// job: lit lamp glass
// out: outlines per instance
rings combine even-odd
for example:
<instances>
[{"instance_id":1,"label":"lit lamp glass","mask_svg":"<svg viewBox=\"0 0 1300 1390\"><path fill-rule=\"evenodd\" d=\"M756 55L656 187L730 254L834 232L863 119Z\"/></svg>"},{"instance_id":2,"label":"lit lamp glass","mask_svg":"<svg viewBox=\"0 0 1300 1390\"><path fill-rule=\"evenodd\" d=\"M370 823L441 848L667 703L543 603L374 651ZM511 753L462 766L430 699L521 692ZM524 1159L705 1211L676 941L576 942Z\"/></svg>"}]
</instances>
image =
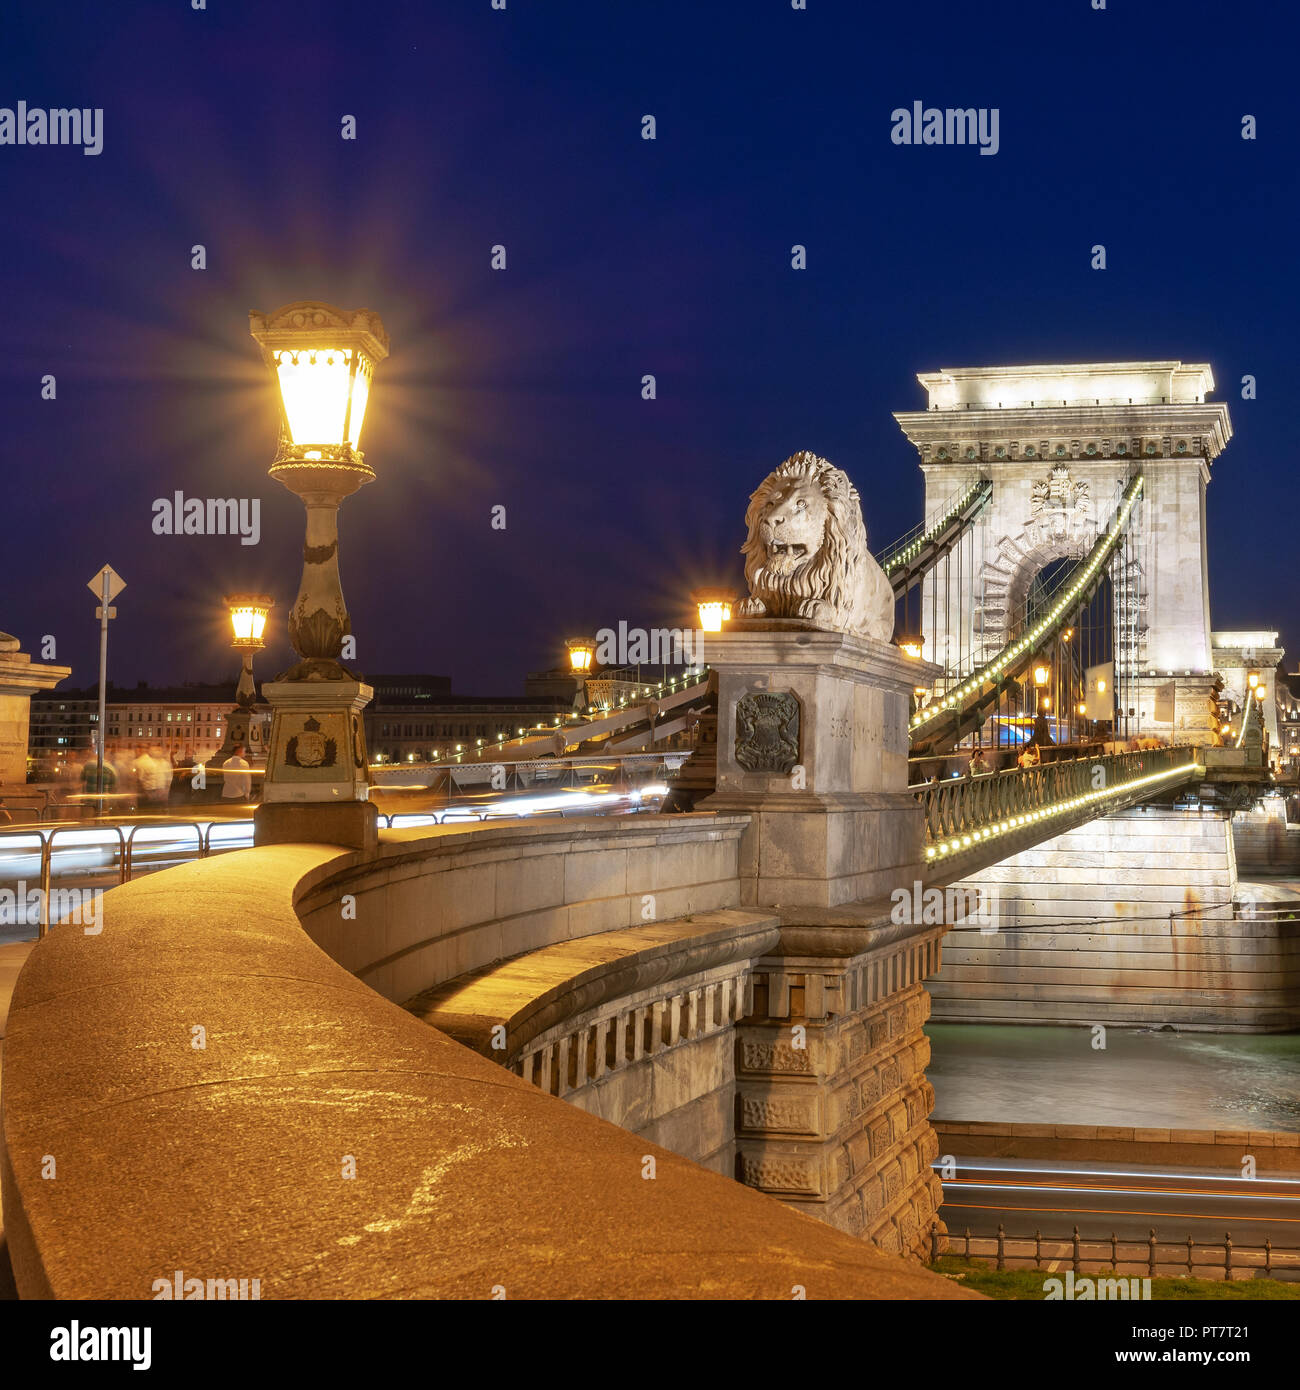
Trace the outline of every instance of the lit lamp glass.
<instances>
[{"instance_id":1,"label":"lit lamp glass","mask_svg":"<svg viewBox=\"0 0 1300 1390\"><path fill-rule=\"evenodd\" d=\"M909 659L918 660L922 658L924 647L924 639L922 634L901 634L895 638L895 643L899 648Z\"/></svg>"},{"instance_id":2,"label":"lit lamp glass","mask_svg":"<svg viewBox=\"0 0 1300 1390\"><path fill-rule=\"evenodd\" d=\"M1087 714L1087 706L1086 702L1080 702L1077 707L1078 714L1082 716Z\"/></svg>"},{"instance_id":3,"label":"lit lamp glass","mask_svg":"<svg viewBox=\"0 0 1300 1390\"><path fill-rule=\"evenodd\" d=\"M570 669L576 676L590 672L596 647L595 640L587 638L567 639L565 644L568 654Z\"/></svg>"},{"instance_id":4,"label":"lit lamp glass","mask_svg":"<svg viewBox=\"0 0 1300 1390\"><path fill-rule=\"evenodd\" d=\"M719 588L706 588L693 591L690 598L697 610L699 628L706 632L718 633L722 631L723 624L731 620L735 595L733 591Z\"/></svg>"},{"instance_id":5,"label":"lit lamp glass","mask_svg":"<svg viewBox=\"0 0 1300 1390\"><path fill-rule=\"evenodd\" d=\"M1255 673L1251 673L1248 677L1248 685L1253 690L1259 685L1259 676Z\"/></svg>"},{"instance_id":6,"label":"lit lamp glass","mask_svg":"<svg viewBox=\"0 0 1300 1390\"><path fill-rule=\"evenodd\" d=\"M276 464L328 460L364 467L359 442L376 365L388 355L388 340L378 317L367 310L349 312L321 303L298 302L269 315L250 314L250 329L276 379L281 407L281 451Z\"/></svg>"},{"instance_id":7,"label":"lit lamp glass","mask_svg":"<svg viewBox=\"0 0 1300 1390\"><path fill-rule=\"evenodd\" d=\"M264 632L270 609L274 606L274 599L264 595L235 595L223 597L223 603L229 611L233 635L232 645L237 649L255 651L265 647Z\"/></svg>"},{"instance_id":8,"label":"lit lamp glass","mask_svg":"<svg viewBox=\"0 0 1300 1390\"><path fill-rule=\"evenodd\" d=\"M1050 669L1045 665L1035 665L1033 672L1033 676L1034 682L1037 687L1045 687L1048 683L1050 675Z\"/></svg>"}]
</instances>

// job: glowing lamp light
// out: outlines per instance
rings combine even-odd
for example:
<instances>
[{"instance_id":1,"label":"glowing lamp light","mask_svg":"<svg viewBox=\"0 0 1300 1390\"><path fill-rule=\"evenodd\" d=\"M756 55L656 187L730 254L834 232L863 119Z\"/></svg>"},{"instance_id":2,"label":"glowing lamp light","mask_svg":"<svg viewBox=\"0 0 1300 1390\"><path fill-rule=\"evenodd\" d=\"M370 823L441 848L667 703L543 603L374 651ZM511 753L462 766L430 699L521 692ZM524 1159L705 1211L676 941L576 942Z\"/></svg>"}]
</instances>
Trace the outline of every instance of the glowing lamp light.
<instances>
[{"instance_id":1,"label":"glowing lamp light","mask_svg":"<svg viewBox=\"0 0 1300 1390\"><path fill-rule=\"evenodd\" d=\"M1033 670L1033 677L1035 685L1039 687L1045 687L1048 683L1050 675L1049 668L1045 665L1036 665Z\"/></svg>"},{"instance_id":2,"label":"glowing lamp light","mask_svg":"<svg viewBox=\"0 0 1300 1390\"><path fill-rule=\"evenodd\" d=\"M583 638L567 639L565 644L568 654L570 668L572 672L579 674L590 671L596 647L595 639Z\"/></svg>"},{"instance_id":3,"label":"glowing lamp light","mask_svg":"<svg viewBox=\"0 0 1300 1390\"><path fill-rule=\"evenodd\" d=\"M924 637L919 634L904 634L896 637L895 642L900 649L909 659L918 660L922 658L924 646Z\"/></svg>"},{"instance_id":4,"label":"glowing lamp light","mask_svg":"<svg viewBox=\"0 0 1300 1390\"><path fill-rule=\"evenodd\" d=\"M1102 677L1097 679L1097 690L1099 694L1104 694L1107 688L1106 678Z\"/></svg>"},{"instance_id":5,"label":"glowing lamp light","mask_svg":"<svg viewBox=\"0 0 1300 1390\"><path fill-rule=\"evenodd\" d=\"M223 603L229 611L233 635L233 646L240 649L261 650L265 645L263 637L269 612L275 601L267 595L232 595L223 598Z\"/></svg>"},{"instance_id":6,"label":"glowing lamp light","mask_svg":"<svg viewBox=\"0 0 1300 1390\"><path fill-rule=\"evenodd\" d=\"M1253 691L1259 684L1259 676L1255 673L1251 673L1248 678L1248 685Z\"/></svg>"},{"instance_id":7,"label":"glowing lamp light","mask_svg":"<svg viewBox=\"0 0 1300 1390\"><path fill-rule=\"evenodd\" d=\"M276 380L281 406L281 447L278 463L338 461L365 466L358 447L376 366L388 355L388 337L377 315L368 310L344 311L320 302L296 302L270 314L250 313L250 330Z\"/></svg>"},{"instance_id":8,"label":"glowing lamp light","mask_svg":"<svg viewBox=\"0 0 1300 1390\"><path fill-rule=\"evenodd\" d=\"M692 592L691 601L696 607L700 630L717 633L722 631L723 624L731 620L736 595L733 591L720 588L702 588Z\"/></svg>"},{"instance_id":9,"label":"glowing lamp light","mask_svg":"<svg viewBox=\"0 0 1300 1390\"><path fill-rule=\"evenodd\" d=\"M1077 707L1077 711L1079 715L1086 715L1087 711L1087 706L1086 702L1080 702Z\"/></svg>"}]
</instances>

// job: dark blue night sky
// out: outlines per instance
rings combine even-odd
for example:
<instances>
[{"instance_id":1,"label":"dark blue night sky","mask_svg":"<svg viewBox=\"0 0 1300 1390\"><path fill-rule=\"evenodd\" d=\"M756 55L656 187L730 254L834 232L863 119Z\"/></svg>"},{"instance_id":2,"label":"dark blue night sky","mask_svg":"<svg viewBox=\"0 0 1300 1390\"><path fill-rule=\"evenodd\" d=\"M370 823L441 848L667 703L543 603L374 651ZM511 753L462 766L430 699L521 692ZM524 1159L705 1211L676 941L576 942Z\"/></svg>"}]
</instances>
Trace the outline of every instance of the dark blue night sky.
<instances>
[{"instance_id":1,"label":"dark blue night sky","mask_svg":"<svg viewBox=\"0 0 1300 1390\"><path fill-rule=\"evenodd\" d=\"M220 678L234 670L218 599L228 588L263 588L277 596L276 641L260 673L290 664L283 614L297 589L303 508L265 474L275 447L274 397L247 329L247 312L309 297L380 312L392 337L362 444L380 479L344 504L342 569L363 671L444 671L462 692L519 691L525 670L554 663L563 636L604 625L677 622L692 584L738 578L744 499L765 473L795 449L810 448L846 468L860 487L873 546L920 519L921 473L890 412L924 404L915 372L959 365L1172 358L1211 362L1236 430L1209 489L1213 625L1282 628L1292 667L1300 651L1295 603L1297 138L1294 5L1179 0L985 0L887 6L875 0L657 0L529 0L359 4L165 0L17 5L0 11L0 105L103 107L104 152L0 146L0 272L6 341L0 359L0 418L5 422L0 625L34 651L52 633L77 685L95 679L96 625L85 581L107 561L127 579L110 654L114 681ZM262 543L153 535L152 501L175 493L262 498ZM894 146L889 112L913 103L999 108L1001 150ZM808 270L790 269L792 244L808 246ZM1090 269L1092 244L1106 244L1109 269ZM1244 373L1258 377L1258 400L1239 398ZM657 376L658 400L641 400L642 374ZM490 269L493 244L507 246L508 270ZM207 247L208 269L190 269L193 244ZM339 138L343 115L356 115L358 139ZM640 138L645 113L657 117L657 141ZM44 374L57 377L57 400L40 399ZM1246 113L1258 118L1258 140L1240 138ZM495 504L507 507L507 530L490 529Z\"/></svg>"}]
</instances>

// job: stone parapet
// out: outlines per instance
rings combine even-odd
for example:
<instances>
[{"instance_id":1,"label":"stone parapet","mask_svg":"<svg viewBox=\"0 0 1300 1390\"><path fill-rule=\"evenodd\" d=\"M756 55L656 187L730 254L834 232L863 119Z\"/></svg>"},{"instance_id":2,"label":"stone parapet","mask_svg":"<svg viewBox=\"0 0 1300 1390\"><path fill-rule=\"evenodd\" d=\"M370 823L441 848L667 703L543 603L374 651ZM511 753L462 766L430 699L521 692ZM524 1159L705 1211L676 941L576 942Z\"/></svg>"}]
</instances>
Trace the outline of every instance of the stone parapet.
<instances>
[{"instance_id":1,"label":"stone parapet","mask_svg":"<svg viewBox=\"0 0 1300 1390\"><path fill-rule=\"evenodd\" d=\"M348 867L351 856L325 846L283 846L235 852L160 873L106 893L99 936L59 926L35 947L17 982L7 1024L0 1157L6 1234L19 1292L25 1298L149 1300L177 1269L199 1279L257 1277L262 1299L756 1299L956 1299L974 1296L948 1280L887 1255L542 1092L389 1003L317 949L302 929L293 904Z\"/></svg>"}]
</instances>

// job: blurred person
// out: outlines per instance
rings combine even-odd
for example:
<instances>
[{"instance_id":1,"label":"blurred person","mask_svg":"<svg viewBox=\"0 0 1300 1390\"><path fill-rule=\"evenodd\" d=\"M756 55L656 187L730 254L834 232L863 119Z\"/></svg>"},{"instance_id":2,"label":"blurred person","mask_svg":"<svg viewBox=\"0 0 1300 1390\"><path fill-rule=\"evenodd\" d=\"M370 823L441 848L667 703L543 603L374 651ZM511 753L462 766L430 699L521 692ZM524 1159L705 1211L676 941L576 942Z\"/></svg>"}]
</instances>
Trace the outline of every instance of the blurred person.
<instances>
[{"instance_id":1,"label":"blurred person","mask_svg":"<svg viewBox=\"0 0 1300 1390\"><path fill-rule=\"evenodd\" d=\"M991 769L984 755L982 747L977 745L971 755L968 771L973 776L988 773Z\"/></svg>"},{"instance_id":2,"label":"blurred person","mask_svg":"<svg viewBox=\"0 0 1300 1390\"><path fill-rule=\"evenodd\" d=\"M245 746L241 743L235 745L232 753L223 765L223 785L221 794L223 799L246 801L251 800L252 782L249 762L244 759Z\"/></svg>"},{"instance_id":3,"label":"blurred person","mask_svg":"<svg viewBox=\"0 0 1300 1390\"><path fill-rule=\"evenodd\" d=\"M150 808L167 804L171 783L171 769L169 761L162 756L160 746L155 743L146 747L142 745L132 765L132 769L141 804Z\"/></svg>"},{"instance_id":4,"label":"blurred person","mask_svg":"<svg viewBox=\"0 0 1300 1390\"><path fill-rule=\"evenodd\" d=\"M1029 743L1024 749L1018 759L1018 765L1022 768L1037 767L1041 760L1037 744Z\"/></svg>"}]
</instances>

